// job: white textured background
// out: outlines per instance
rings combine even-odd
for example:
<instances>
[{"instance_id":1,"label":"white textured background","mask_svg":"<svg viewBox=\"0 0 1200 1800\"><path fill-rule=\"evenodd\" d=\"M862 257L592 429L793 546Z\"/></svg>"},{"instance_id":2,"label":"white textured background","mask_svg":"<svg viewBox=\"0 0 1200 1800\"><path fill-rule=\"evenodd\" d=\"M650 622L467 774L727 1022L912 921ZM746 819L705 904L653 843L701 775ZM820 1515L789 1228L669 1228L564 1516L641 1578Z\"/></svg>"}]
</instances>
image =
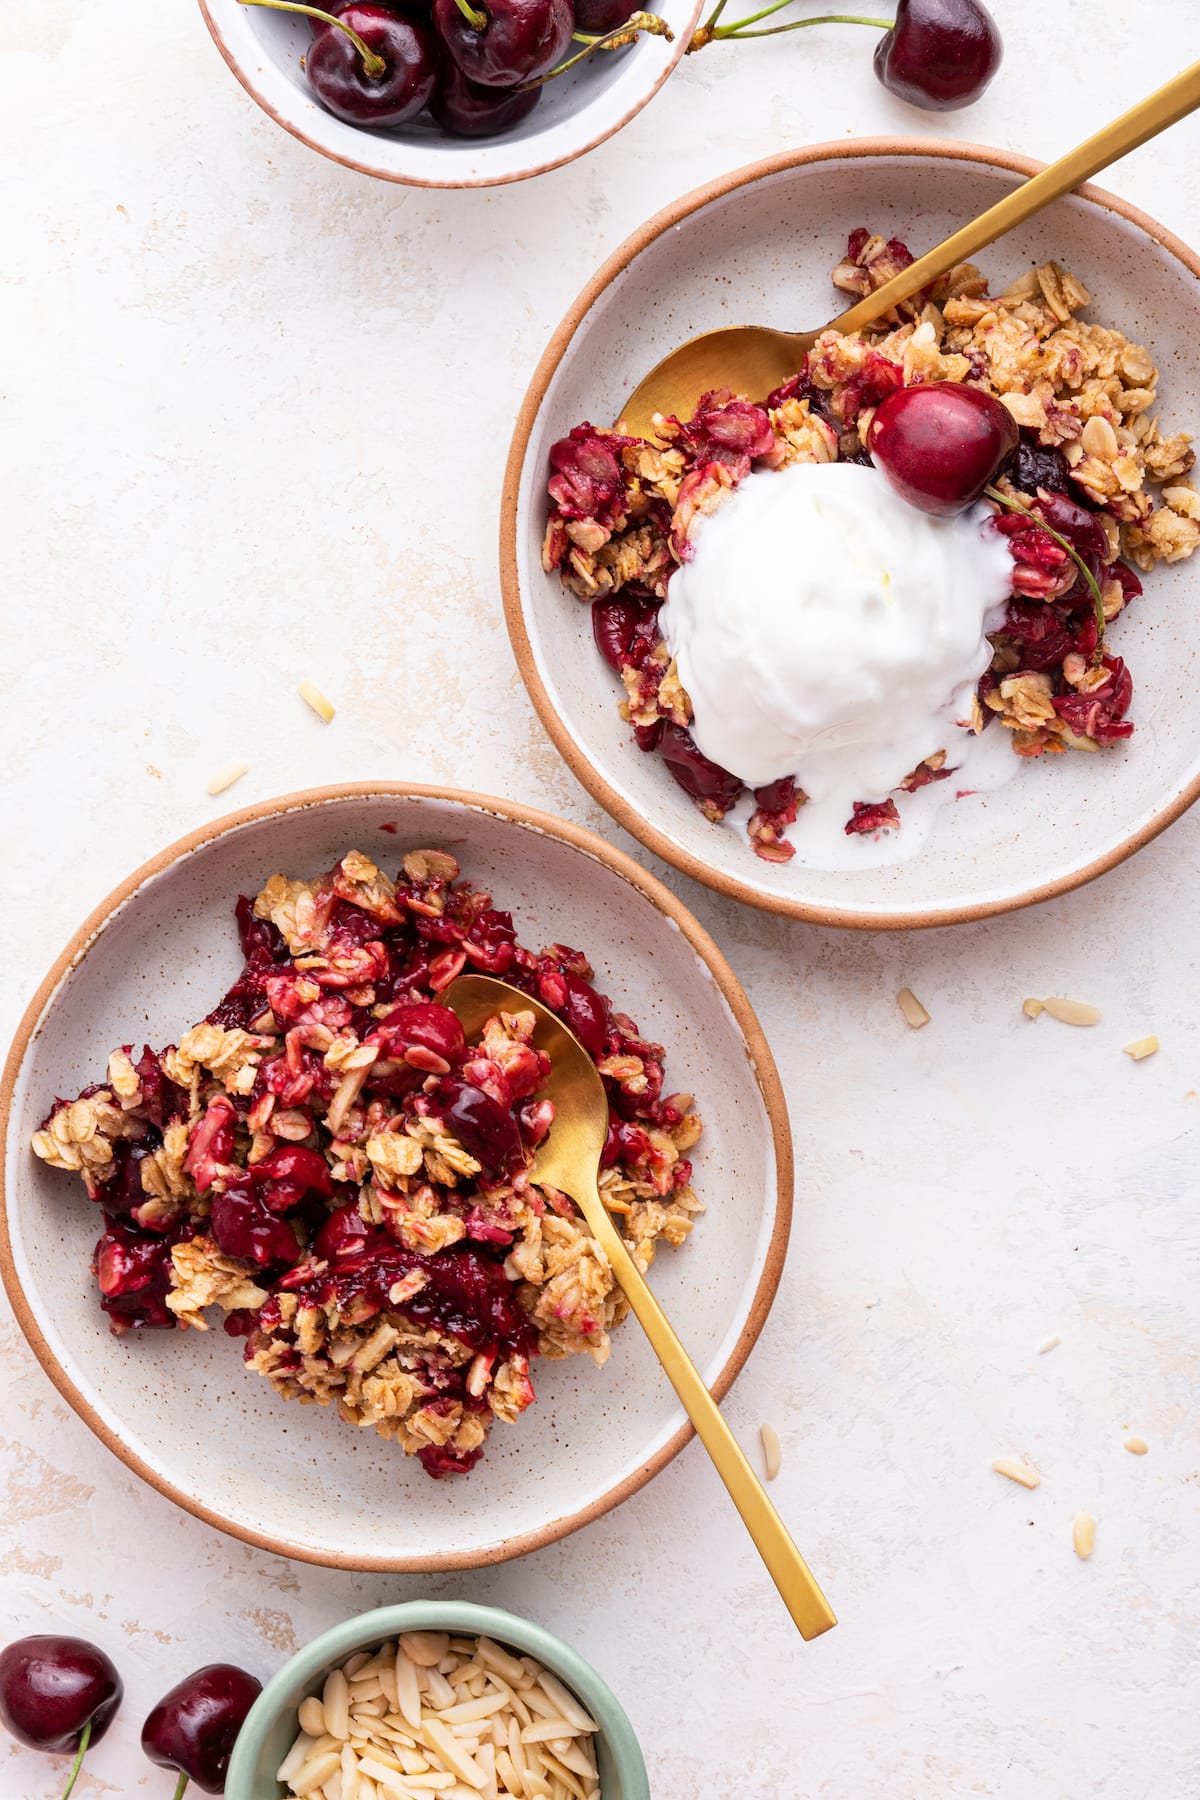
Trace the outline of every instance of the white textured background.
<instances>
[{"instance_id":1,"label":"white textured background","mask_svg":"<svg viewBox=\"0 0 1200 1800\"><path fill-rule=\"evenodd\" d=\"M376 1601L437 1592L507 1603L581 1643L622 1695L645 1744L657 1800L1194 1800L1199 1792L1196 1121L1200 1120L1195 896L1199 814L1094 888L1006 922L899 939L841 936L755 915L671 877L732 958L773 1039L792 1105L801 1174L791 1258L772 1321L728 1408L743 1436L774 1420L785 1444L777 1496L842 1617L838 1631L807 1649L795 1636L696 1448L616 1515L543 1554L477 1577L352 1577L275 1561L220 1537L130 1478L56 1398L9 1318L0 1327L0 1560L3 1633L61 1627L102 1641L127 1673L126 1712L92 1759L80 1796L167 1795L170 1778L142 1763L136 1733L152 1699L191 1665L231 1657L265 1674L315 1630ZM782 147L846 135L937 128L875 86L868 33L848 27L704 52L617 139L574 167L495 193L412 193L352 176L279 133L235 85L188 3L6 0L0 121L0 558L4 612L3 1033L72 928L115 881L168 840L224 810L203 784L228 759L251 762L234 804L308 784L380 774L500 790L611 831L557 760L525 703L501 623L494 545L499 477L513 414L549 330L598 261L651 210L708 177ZM1054 155L1171 75L1196 49L1191 0L996 0L1010 59L986 100L942 128L1042 156ZM1189 121L1106 178L1193 242L1200 238L1200 124ZM4 1800L52 1800L63 1767L3 1741ZM1047 990L1096 1000L1105 1022L1087 1033L1020 1017L1021 996ZM1028 1454L1045 1476L1032 1495L990 1473L997 1453ZM916 988L934 1022L910 1034L891 1003L902 981ZM325 729L294 695L309 673L340 705ZM1092 1563L1071 1554L1070 1518L1081 1507L1100 1520ZM1164 1050L1135 1068L1118 1047L1153 1029ZM1122 1450L1127 1428L1150 1440L1145 1459Z\"/></svg>"}]
</instances>

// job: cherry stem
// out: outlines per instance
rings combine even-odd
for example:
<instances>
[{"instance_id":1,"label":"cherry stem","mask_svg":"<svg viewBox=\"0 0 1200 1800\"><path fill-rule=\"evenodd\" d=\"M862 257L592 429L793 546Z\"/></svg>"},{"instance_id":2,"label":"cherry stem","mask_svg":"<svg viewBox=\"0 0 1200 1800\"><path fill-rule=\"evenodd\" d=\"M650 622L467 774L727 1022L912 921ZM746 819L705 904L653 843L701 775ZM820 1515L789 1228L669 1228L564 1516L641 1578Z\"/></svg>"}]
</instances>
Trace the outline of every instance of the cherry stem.
<instances>
[{"instance_id":1,"label":"cherry stem","mask_svg":"<svg viewBox=\"0 0 1200 1800\"><path fill-rule=\"evenodd\" d=\"M172 1800L182 1800L189 1783L189 1777L185 1772L181 1772Z\"/></svg>"},{"instance_id":2,"label":"cherry stem","mask_svg":"<svg viewBox=\"0 0 1200 1800\"><path fill-rule=\"evenodd\" d=\"M1100 588L1091 570L1070 541L1060 534L1032 509L1003 494L991 484L983 491L993 502L1003 509L1023 515L1048 534L1070 557L1082 575L1091 593L1097 633L1097 642L1093 656L1093 664L1098 666L1102 660L1105 636L1104 602Z\"/></svg>"},{"instance_id":3,"label":"cherry stem","mask_svg":"<svg viewBox=\"0 0 1200 1800\"><path fill-rule=\"evenodd\" d=\"M75 1786L92 1734L92 1722L90 1718L84 1725L77 1750L63 1795L61 1800L68 1800Z\"/></svg>"},{"instance_id":4,"label":"cherry stem","mask_svg":"<svg viewBox=\"0 0 1200 1800\"><path fill-rule=\"evenodd\" d=\"M675 35L665 20L656 15L639 11L633 13L624 24L603 35L587 40L583 49L543 75L511 90L516 93L528 92L565 73L596 51L618 48L632 41L641 33L665 37L670 42ZM456 0L461 7L464 0Z\"/></svg>"},{"instance_id":5,"label":"cherry stem","mask_svg":"<svg viewBox=\"0 0 1200 1800\"><path fill-rule=\"evenodd\" d=\"M777 0L761 10L729 25L718 28L718 22L727 0L718 0L718 4L708 19L695 33L688 47L688 53L701 49L711 41L747 37L759 37L793 31L819 25L835 23L853 23L887 31L893 28L895 21L854 15L823 15L790 23L759 32L745 29L790 4L792 0Z\"/></svg>"},{"instance_id":6,"label":"cherry stem","mask_svg":"<svg viewBox=\"0 0 1200 1800\"><path fill-rule=\"evenodd\" d=\"M456 0L456 4L471 29L478 33L482 33L486 28L489 22L487 13L473 7L468 0Z\"/></svg>"},{"instance_id":7,"label":"cherry stem","mask_svg":"<svg viewBox=\"0 0 1200 1800\"><path fill-rule=\"evenodd\" d=\"M359 34L334 15L299 0L241 0L242 4L263 6L272 9L303 15L337 27L349 38L363 62L364 72L368 79L379 79L387 73L387 61L371 49Z\"/></svg>"}]
</instances>

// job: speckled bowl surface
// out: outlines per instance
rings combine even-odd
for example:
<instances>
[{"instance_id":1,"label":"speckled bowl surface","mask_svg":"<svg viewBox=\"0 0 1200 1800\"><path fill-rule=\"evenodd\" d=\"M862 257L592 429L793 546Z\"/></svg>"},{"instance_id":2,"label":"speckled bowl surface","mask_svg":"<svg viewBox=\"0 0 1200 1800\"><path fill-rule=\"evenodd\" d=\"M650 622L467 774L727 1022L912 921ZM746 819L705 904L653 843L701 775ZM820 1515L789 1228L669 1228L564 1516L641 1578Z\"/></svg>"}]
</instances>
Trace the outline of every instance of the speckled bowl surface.
<instances>
[{"instance_id":1,"label":"speckled bowl surface","mask_svg":"<svg viewBox=\"0 0 1200 1800\"><path fill-rule=\"evenodd\" d=\"M658 91L680 60L699 20L702 0L663 0L651 9L667 21L675 38L645 37L615 53L600 53L548 84L534 110L514 128L489 140L446 136L424 113L408 125L385 131L356 126L335 117L315 97L301 63L312 38L308 18L226 0L199 0L202 14L221 56L249 94L271 118L310 147L357 172L409 185L456 188L498 185L531 177L570 161L592 149L631 121Z\"/></svg>"},{"instance_id":2,"label":"speckled bowl surface","mask_svg":"<svg viewBox=\"0 0 1200 1800\"><path fill-rule=\"evenodd\" d=\"M708 823L675 784L660 757L641 753L615 712L620 688L593 646L588 609L540 567L549 448L576 423L613 421L640 377L675 345L707 329L745 323L811 329L839 309L829 275L856 225L903 238L916 253L931 247L1041 166L1025 158L964 143L874 138L795 151L735 172L673 204L637 231L600 270L558 327L536 372L517 424L505 484L500 559L510 635L531 699L574 774L620 823L657 854L706 885L762 908L832 925L871 928L929 926L988 916L1052 897L1103 873L1154 837L1200 794L1200 636L1194 627L1197 564L1161 565L1146 578L1146 593L1113 630L1113 647L1132 667L1136 732L1129 744L1097 755L1069 754L1024 764L1005 787L942 809L933 839L914 859L884 868L829 872L756 859L740 826ZM1052 207L976 259L997 291L1033 264L1053 257L1078 273L1093 294L1092 317L1146 344L1159 364L1163 430L1200 427L1200 351L1195 330L1200 264L1193 252L1143 213L1090 187Z\"/></svg>"},{"instance_id":3,"label":"speckled bowl surface","mask_svg":"<svg viewBox=\"0 0 1200 1800\"><path fill-rule=\"evenodd\" d=\"M361 1650L374 1648L403 1631L447 1630L453 1634L485 1635L539 1661L578 1697L600 1729L595 1741L603 1800L650 1800L644 1760L628 1718L611 1690L584 1658L540 1626L501 1609L461 1602L425 1601L385 1606L351 1619L321 1634L293 1657L268 1683L247 1719L234 1750L225 1787L226 1800L279 1800L287 1791L274 1777L297 1733L296 1713L301 1699L321 1691L326 1675Z\"/></svg>"},{"instance_id":4,"label":"speckled bowl surface","mask_svg":"<svg viewBox=\"0 0 1200 1800\"><path fill-rule=\"evenodd\" d=\"M771 1056L747 1000L718 949L670 892L592 833L506 802L426 788L362 787L320 790L264 803L193 833L135 873L83 926L33 999L8 1060L0 1101L5 1140L5 1188L0 1263L13 1309L49 1375L86 1423L138 1474L206 1521L280 1554L357 1569L428 1569L493 1562L562 1537L635 1491L681 1448L691 1432L634 1321L622 1326L603 1371L584 1356L535 1364L538 1401L515 1426L496 1426L481 1464L465 1478L435 1482L392 1444L339 1422L331 1410L283 1401L241 1362L240 1347L219 1329L111 1337L87 1272L99 1218L77 1180L34 1159L28 1139L55 1099L103 1076L110 1048L137 1038L162 1047L209 1011L241 968L231 909L239 892L255 892L273 871L312 877L357 845L394 870L406 848L434 845L452 850L467 875L513 912L520 939L536 948L560 940L587 950L600 989L667 1048L669 1080L696 1093L707 1127L695 1154L696 1187L710 1207L685 1247L659 1255L653 1277L661 1301L716 1392L724 1392L747 1357L775 1293L791 1216L791 1153L785 1106Z\"/></svg>"}]
</instances>

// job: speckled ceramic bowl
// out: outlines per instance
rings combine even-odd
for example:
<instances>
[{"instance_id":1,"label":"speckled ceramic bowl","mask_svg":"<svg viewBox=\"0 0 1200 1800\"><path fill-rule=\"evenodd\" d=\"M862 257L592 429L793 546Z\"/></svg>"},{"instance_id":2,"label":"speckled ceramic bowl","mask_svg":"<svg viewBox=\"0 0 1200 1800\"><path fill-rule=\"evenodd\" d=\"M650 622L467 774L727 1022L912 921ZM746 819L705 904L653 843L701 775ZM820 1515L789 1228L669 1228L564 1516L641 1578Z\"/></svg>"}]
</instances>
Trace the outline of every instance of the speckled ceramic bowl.
<instances>
[{"instance_id":1,"label":"speckled ceramic bowl","mask_svg":"<svg viewBox=\"0 0 1200 1800\"><path fill-rule=\"evenodd\" d=\"M463 139L443 134L426 114L397 130L372 130L350 124L329 113L314 96L301 63L312 37L308 19L231 0L200 0L202 14L219 51L244 88L271 118L305 144L346 167L371 176L416 186L457 188L498 185L535 176L585 154L630 122L657 93L683 54L700 17L701 0L662 0L651 8L670 25L675 38L645 37L616 53L600 53L548 85L533 113L511 130L491 139Z\"/></svg>"},{"instance_id":2,"label":"speckled ceramic bowl","mask_svg":"<svg viewBox=\"0 0 1200 1800\"><path fill-rule=\"evenodd\" d=\"M138 1036L162 1046L205 1014L241 968L231 911L238 893L255 892L273 871L316 875L357 844L395 869L405 849L430 844L451 848L467 874L513 911L521 938L537 947L557 940L584 947L596 967L598 986L668 1048L670 1078L696 1093L707 1127L695 1154L697 1187L710 1209L685 1247L659 1255L653 1277L661 1300L718 1396L730 1386L759 1332L777 1285L791 1218L791 1158L785 1106L771 1055L743 992L721 954L682 904L630 859L585 830L504 801L426 788L365 786L320 790L264 803L192 833L134 873L82 926L31 1001L7 1063L0 1102L6 1145L0 1265L16 1316L52 1381L93 1431L134 1471L197 1516L263 1548L294 1557L358 1569L412 1570L472 1566L523 1553L574 1530L637 1490L676 1454L691 1434L649 1348L632 1320L617 1333L604 1371L582 1356L535 1366L538 1402L514 1427L497 1427L481 1464L464 1479L439 1482L372 1432L348 1429L329 1410L280 1401L223 1333L163 1332L111 1337L87 1272L98 1220L78 1181L35 1160L28 1139L54 1100L103 1074L110 1048Z\"/></svg>"},{"instance_id":3,"label":"speckled ceramic bowl","mask_svg":"<svg viewBox=\"0 0 1200 1800\"><path fill-rule=\"evenodd\" d=\"M536 1659L578 1697L601 1730L595 1741L603 1800L650 1800L644 1760L629 1720L610 1688L580 1655L542 1627L500 1609L460 1602L428 1601L385 1606L349 1620L321 1634L293 1657L269 1682L250 1713L236 1744L225 1786L226 1800L277 1800L287 1791L274 1777L297 1733L296 1713L301 1699L320 1692L327 1675L357 1652L375 1648L403 1631L446 1630L453 1634L484 1635Z\"/></svg>"},{"instance_id":4,"label":"speckled ceramic bowl","mask_svg":"<svg viewBox=\"0 0 1200 1800\"><path fill-rule=\"evenodd\" d=\"M962 143L875 138L793 151L733 173L675 203L643 225L601 268L556 330L531 383L513 438L502 511L501 566L510 637L533 704L576 776L623 826L657 854L702 883L764 909L826 924L867 928L931 926L985 917L1056 896L1098 876L1151 840L1200 795L1200 636L1194 627L1197 563L1157 568L1112 639L1134 673L1136 734L1128 745L1096 755L1069 754L1025 764L1001 790L943 808L931 844L911 860L881 869L830 873L756 859L740 826L709 824L675 784L660 757L641 754L616 714L618 686L593 647L588 610L540 567L549 446L580 420L612 421L641 376L675 345L708 328L745 323L810 329L838 310L829 275L856 225L904 238L916 252L931 247L1041 166L1026 158ZM1037 262L1054 257L1075 271L1093 292L1093 316L1146 343L1159 365L1163 428L1196 430L1200 423L1200 351L1195 330L1200 260L1165 228L1108 193L1090 187L1050 208L977 258L997 289Z\"/></svg>"}]
</instances>

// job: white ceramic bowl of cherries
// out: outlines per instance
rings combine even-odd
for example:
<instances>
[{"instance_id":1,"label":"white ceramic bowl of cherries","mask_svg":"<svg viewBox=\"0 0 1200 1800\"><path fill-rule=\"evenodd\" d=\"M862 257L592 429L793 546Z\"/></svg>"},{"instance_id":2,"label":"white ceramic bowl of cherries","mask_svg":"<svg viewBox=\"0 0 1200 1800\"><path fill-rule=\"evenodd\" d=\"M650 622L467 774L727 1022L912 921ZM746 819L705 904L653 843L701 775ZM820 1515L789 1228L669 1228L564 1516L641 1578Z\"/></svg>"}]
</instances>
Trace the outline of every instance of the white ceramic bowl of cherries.
<instances>
[{"instance_id":1,"label":"white ceramic bowl of cherries","mask_svg":"<svg viewBox=\"0 0 1200 1800\"><path fill-rule=\"evenodd\" d=\"M657 92L685 52L761 34L761 0L657 0L581 0L199 0L210 31L230 68L266 113L309 146L359 172L414 185L461 187L500 184L534 175L581 156L628 123ZM851 20L871 29L877 76L893 93L925 109L946 110L967 105L984 90L1001 62L1000 35L981 0L897 0L895 18ZM792 18L790 9L770 31L805 29L826 19ZM791 8L794 0L767 0L768 12Z\"/></svg>"},{"instance_id":2,"label":"white ceramic bowl of cherries","mask_svg":"<svg viewBox=\"0 0 1200 1800\"><path fill-rule=\"evenodd\" d=\"M648 25L631 33L628 43L593 50L585 39L605 36L635 15L637 0L421 0L400 7L399 0L328 0L336 25L307 13L279 10L268 0L199 0L210 30L230 69L269 115L312 148L362 173L415 185L454 187L484 186L522 179L568 161L594 147L635 116L665 81L690 40L704 0L647 0Z\"/></svg>"}]
</instances>

